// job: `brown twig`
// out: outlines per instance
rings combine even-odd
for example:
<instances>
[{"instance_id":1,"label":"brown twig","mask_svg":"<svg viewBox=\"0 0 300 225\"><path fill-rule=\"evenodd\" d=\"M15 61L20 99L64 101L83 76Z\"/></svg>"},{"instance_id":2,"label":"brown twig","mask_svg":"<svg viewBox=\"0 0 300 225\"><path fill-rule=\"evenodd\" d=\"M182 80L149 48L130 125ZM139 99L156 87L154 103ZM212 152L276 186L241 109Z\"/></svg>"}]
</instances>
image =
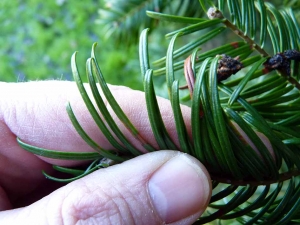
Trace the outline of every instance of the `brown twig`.
<instances>
[{"instance_id":1,"label":"brown twig","mask_svg":"<svg viewBox=\"0 0 300 225\"><path fill-rule=\"evenodd\" d=\"M260 53L262 57L269 57L270 59L270 55L250 38L249 36L245 35L244 34L238 27L233 24L227 19L223 16L222 12L216 8L211 7L208 11L207 14L210 19L217 19L215 18L223 19L223 23L235 33L244 40L253 48L258 52ZM282 70L278 70L281 76L285 77L291 84L299 90L300 90L300 86L299 82L292 77L291 76L287 76ZM294 56L295 58L296 56L299 61L299 55L295 56ZM290 51L296 51L294 50L287 50Z\"/></svg>"},{"instance_id":2,"label":"brown twig","mask_svg":"<svg viewBox=\"0 0 300 225\"><path fill-rule=\"evenodd\" d=\"M207 14L210 19L217 19L215 18L223 19L223 23L235 33L248 43L253 48L257 50L263 57L267 57L269 56L267 52L258 45L250 38L241 31L238 27L233 24L227 19L224 17L221 11L215 8L211 7L208 11Z\"/></svg>"}]
</instances>

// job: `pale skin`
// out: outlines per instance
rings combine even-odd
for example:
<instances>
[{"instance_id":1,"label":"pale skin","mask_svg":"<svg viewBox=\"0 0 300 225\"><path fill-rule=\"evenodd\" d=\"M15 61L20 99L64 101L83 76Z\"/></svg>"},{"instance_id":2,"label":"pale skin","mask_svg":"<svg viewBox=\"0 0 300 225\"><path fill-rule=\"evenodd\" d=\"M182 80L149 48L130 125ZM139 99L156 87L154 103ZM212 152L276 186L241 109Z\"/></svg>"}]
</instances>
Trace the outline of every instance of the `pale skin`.
<instances>
[{"instance_id":1,"label":"pale skin","mask_svg":"<svg viewBox=\"0 0 300 225\"><path fill-rule=\"evenodd\" d=\"M12 83L0 83L0 224L129 224L192 224L204 211L208 204L211 194L211 184L209 174L200 162L192 157L177 151L160 151L143 155L127 162L97 171L88 176L64 186L46 179L42 174L41 169L53 175L52 164L66 166L82 164L84 162L57 160L38 157L20 148L16 141L16 136L30 144L46 148L64 151L93 151L79 136L74 129L65 110L66 102L70 102L78 119L89 135L105 149L114 149L96 126L86 109L75 84L71 82L55 81ZM111 90L124 111L139 131L143 138L157 148L148 120L144 97L144 93L124 87L111 86ZM178 143L169 101L159 97L159 103L165 125L175 143ZM126 137L140 150L144 151L139 143L112 113L121 130L125 133ZM189 131L190 111L189 107L182 107L184 118ZM166 195L167 201L162 201ZM111 111L110 106L106 107Z\"/></svg>"}]
</instances>

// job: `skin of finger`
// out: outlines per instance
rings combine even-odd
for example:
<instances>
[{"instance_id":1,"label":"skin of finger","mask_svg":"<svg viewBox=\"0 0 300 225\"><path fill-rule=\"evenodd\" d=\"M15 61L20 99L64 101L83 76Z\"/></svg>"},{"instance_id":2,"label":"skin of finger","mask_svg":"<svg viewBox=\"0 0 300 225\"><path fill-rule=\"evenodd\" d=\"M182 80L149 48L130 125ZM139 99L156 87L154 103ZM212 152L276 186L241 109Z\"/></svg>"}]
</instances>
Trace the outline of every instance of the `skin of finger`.
<instances>
[{"instance_id":1,"label":"skin of finger","mask_svg":"<svg viewBox=\"0 0 300 225\"><path fill-rule=\"evenodd\" d=\"M147 189L147 184L152 174L162 166L167 161L184 153L172 151L160 151L154 153L143 155L127 162L97 171L54 192L50 195L32 205L16 211L13 210L0 213L0 217L3 218L3 224L9 224L12 218L17 218L13 222L23 221L27 221L31 224L86 224L161 224L163 223L152 206ZM201 212L199 211L182 220L172 223L172 225L187 224L191 224L199 217ZM203 182L210 182L209 175L205 172L206 176L202 177ZM185 154L186 156L191 158L196 164L200 164L197 160ZM212 190L207 190L206 195L210 194Z\"/></svg>"},{"instance_id":2,"label":"skin of finger","mask_svg":"<svg viewBox=\"0 0 300 225\"><path fill-rule=\"evenodd\" d=\"M0 184L13 201L23 195L27 195L31 192L45 180L41 172L42 169L51 174L52 173L51 166L29 153L20 148L16 141L16 137L20 138L25 142L41 147L65 151L94 151L79 136L71 124L65 109L66 103L70 102L79 121L89 135L105 149L114 149L102 134L96 126L86 108L74 82L58 81L39 82L15 83L0 83L0 124L1 134L0 139L5 140L0 142L0 170L1 168ZM120 86L110 86L110 88L123 110L140 132L142 137L148 141L154 146L157 145L152 134L148 118L145 104L144 93ZM158 98L165 125L170 132L171 138L177 143L176 131L169 101L165 99ZM139 143L128 131L112 111L109 105L107 107L120 129L136 147L142 151L143 147ZM78 161L55 160L51 159L43 158L46 162L64 166L77 165ZM189 119L189 108L183 107L184 118ZM16 181L22 182L22 186L16 185Z\"/></svg>"},{"instance_id":3,"label":"skin of finger","mask_svg":"<svg viewBox=\"0 0 300 225\"><path fill-rule=\"evenodd\" d=\"M9 200L7 195L3 188L0 185L0 212L8 209L11 209L12 207L10 200Z\"/></svg>"},{"instance_id":4,"label":"skin of finger","mask_svg":"<svg viewBox=\"0 0 300 225\"><path fill-rule=\"evenodd\" d=\"M51 165L47 163L30 153L20 148L16 141L16 136L22 134L29 143L33 142L37 139L47 141L49 123L55 126L59 126L59 121L52 117L53 121L49 120L53 114L59 114L57 104L60 105L59 100L60 96L65 93L58 92L51 94L55 87L61 83L55 82L48 82L40 82L44 88L38 88L39 82L28 83L0 83L0 163L0 185L3 191L0 203L2 209L7 209L8 205L16 206L15 204L18 199L25 195L32 196L30 193L43 183L50 182L42 175L41 171L43 170L51 174L52 170ZM52 99L48 101L49 105L45 108L45 103L48 99ZM5 203L8 198L11 204ZM40 121L41 119L44 119L44 123ZM52 133L56 133L55 128ZM68 83L62 82L67 86ZM61 90L67 90L62 88L61 84ZM69 132L65 132L67 136ZM75 137L73 142L76 142Z\"/></svg>"},{"instance_id":5,"label":"skin of finger","mask_svg":"<svg viewBox=\"0 0 300 225\"><path fill-rule=\"evenodd\" d=\"M52 174L52 167L47 163L34 156L30 153L25 151L18 146L16 142L16 138L14 134L10 130L3 121L0 121L0 189L2 190L0 196L0 210L5 210L18 205L17 202L22 196L27 195L35 190L37 186L39 186L41 182L49 183L49 180L45 180L45 179L41 172L42 169L48 173Z\"/></svg>"},{"instance_id":6,"label":"skin of finger","mask_svg":"<svg viewBox=\"0 0 300 225\"><path fill-rule=\"evenodd\" d=\"M79 136L71 124L65 109L67 102L70 102L79 122L85 130L99 145L105 149L114 149L101 132L88 112L74 82L51 81L47 82L34 82L10 84L5 84L2 91L12 92L9 98L0 99L0 112L4 111L2 118L13 134L28 143L36 146L58 150L68 151L94 151ZM144 93L139 91L135 91L125 87L119 86L110 86L112 93L125 113L144 139L154 146L158 146L154 138L148 118ZM159 97L158 101L163 119L171 138L178 144L177 136L170 101ZM116 116L109 105L107 107L111 115L121 130L125 135L139 150L144 151L139 141L134 138L119 119ZM182 105L182 110L183 116L186 120L187 130L190 131L190 126L188 122L190 119L190 108ZM66 166L66 164L72 165L76 162L53 160L48 160L52 163ZM16 92L9 90L19 90Z\"/></svg>"}]
</instances>

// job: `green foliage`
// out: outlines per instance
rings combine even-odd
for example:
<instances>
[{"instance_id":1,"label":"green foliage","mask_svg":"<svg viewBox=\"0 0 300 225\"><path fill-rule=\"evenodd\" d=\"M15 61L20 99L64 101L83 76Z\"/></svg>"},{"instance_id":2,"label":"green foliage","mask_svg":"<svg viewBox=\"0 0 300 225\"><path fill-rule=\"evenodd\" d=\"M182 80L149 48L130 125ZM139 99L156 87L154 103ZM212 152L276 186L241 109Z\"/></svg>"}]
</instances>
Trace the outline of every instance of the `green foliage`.
<instances>
[{"instance_id":1,"label":"green foliage","mask_svg":"<svg viewBox=\"0 0 300 225\"><path fill-rule=\"evenodd\" d=\"M95 12L96 4L87 4L81 1L45 1L29 0L31 1L1 1L0 6L1 35L0 46L1 65L0 68L0 79L9 81L52 78L59 79L71 79L70 66L70 53L76 50L83 51L92 42L97 40L97 33L92 32L93 21L89 14ZM81 11L86 13L78 13L78 8L82 9ZM90 34L84 31L89 30Z\"/></svg>"},{"instance_id":2,"label":"green foliage","mask_svg":"<svg viewBox=\"0 0 300 225\"><path fill-rule=\"evenodd\" d=\"M285 50L292 49L299 51L300 42L299 27L295 14L289 9L275 7L270 3L259 0L209 1L201 0L198 9L208 14L208 18L195 19L186 16L154 12L146 12L150 17L162 19L169 23L177 22L175 30L166 34L169 44L165 55L151 63L149 58L148 29L141 31L139 50L140 64L139 68L142 74L149 120L159 148L155 149L143 138L129 120L111 94L97 61L93 47L91 55L86 64L86 73L96 104L107 122L106 127L86 93L76 65L75 54L72 58L72 69L74 77L86 106L96 123L110 142L119 152L108 151L100 147L84 132L69 105L67 110L74 126L83 139L99 153L99 158L94 161L87 170L81 171L55 167L60 171L71 173L74 177L64 181L73 180L104 166L100 161L103 157L119 162L140 154L117 128L105 110L101 111L103 101L96 86L97 82L118 117L148 152L165 148L181 150L198 158L208 169L212 178L213 194L207 212L194 224L202 224L216 220L222 221L237 222L244 224L276 224L299 223L300 201L300 147L299 142L300 138L299 101L300 94L299 73L299 56L290 64L280 65L292 70L289 75L280 67L273 68L267 66L271 57L279 52L283 55ZM164 76L166 83L166 92L171 102L179 143L179 147L171 140L163 122L156 99L156 90L154 80ZM186 127L183 121L180 105L180 94L187 83L188 93L184 103L191 106L191 117L192 139L188 136ZM19 140L20 145L27 150L39 154L48 153L57 157L59 152L51 151L28 145ZM115 17L125 18L128 7L119 4L116 10L110 10ZM232 72L234 59L243 65L242 70ZM129 1L135 10L142 1ZM118 143L114 140L114 136L119 137L122 145L117 148ZM223 54L229 55L233 61L222 61L226 58ZM215 39L222 40L207 47ZM46 174L48 178L60 181L64 180L51 177ZM79 159L80 155L76 154L73 159ZM92 156L83 154L82 158ZM231 77L226 76L229 70Z\"/></svg>"},{"instance_id":3,"label":"green foliage","mask_svg":"<svg viewBox=\"0 0 300 225\"><path fill-rule=\"evenodd\" d=\"M49 79L53 79L72 80L72 74L70 68L70 55L75 51L80 51L79 60L84 61L89 54L90 43L97 42L102 45L101 50L102 54L99 58L103 65L103 70L110 75L106 80L112 84L121 84L131 86L132 88L141 89L140 77L136 68L137 60L133 59L137 57L137 50L135 46L126 49L123 47L116 48L114 43L104 39L105 32L99 25L95 25L95 21L98 16L98 9L103 7L103 1L76 1L72 0L68 1L64 0L50 1L32 0L24 1L18 0L14 1L4 0L0 2L0 21L1 27L0 50L0 81L19 81Z\"/></svg>"},{"instance_id":4,"label":"green foliage","mask_svg":"<svg viewBox=\"0 0 300 225\"><path fill-rule=\"evenodd\" d=\"M157 21L150 18L146 16L145 12L149 10L157 12L167 12L172 13L178 15L187 15L193 17L199 17L202 12L197 10L198 2L194 0L180 0L176 1L168 0L130 0L126 1L122 0L105 0L105 7L99 10L100 16L98 23L104 26L105 32L107 38L113 37L116 44L121 45L131 45L137 42L141 30L147 27L151 30L157 27Z\"/></svg>"}]
</instances>

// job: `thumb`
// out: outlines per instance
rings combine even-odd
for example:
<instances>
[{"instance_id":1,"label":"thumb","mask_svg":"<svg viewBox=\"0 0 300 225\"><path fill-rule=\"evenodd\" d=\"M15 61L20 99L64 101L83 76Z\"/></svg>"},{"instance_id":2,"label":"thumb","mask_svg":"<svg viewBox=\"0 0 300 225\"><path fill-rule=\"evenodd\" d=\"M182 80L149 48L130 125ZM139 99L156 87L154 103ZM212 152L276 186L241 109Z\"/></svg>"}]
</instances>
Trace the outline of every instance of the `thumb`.
<instances>
[{"instance_id":1,"label":"thumb","mask_svg":"<svg viewBox=\"0 0 300 225\"><path fill-rule=\"evenodd\" d=\"M46 224L162 224L190 224L196 221L206 208L210 199L211 193L211 185L208 173L202 164L194 158L186 154L174 151L159 151L140 156L121 164L112 166L108 168L99 170L79 180L73 182L57 190L48 196L29 206L20 209L4 211L0 213L0 218L3 219L1 224L26 224Z\"/></svg>"}]
</instances>

